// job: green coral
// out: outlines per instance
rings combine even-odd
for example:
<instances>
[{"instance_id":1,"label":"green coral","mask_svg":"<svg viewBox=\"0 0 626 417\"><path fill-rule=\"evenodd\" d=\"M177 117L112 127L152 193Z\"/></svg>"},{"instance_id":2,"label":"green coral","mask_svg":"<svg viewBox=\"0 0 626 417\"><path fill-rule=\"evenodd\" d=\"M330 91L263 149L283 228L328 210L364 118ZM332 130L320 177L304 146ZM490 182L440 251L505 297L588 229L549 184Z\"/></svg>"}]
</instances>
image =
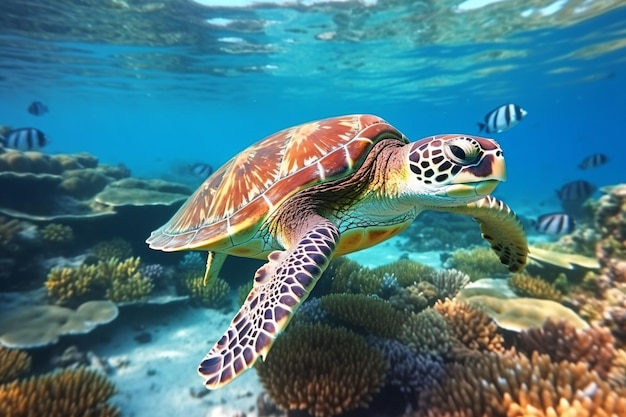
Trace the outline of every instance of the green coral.
<instances>
[{"instance_id":1,"label":"green coral","mask_svg":"<svg viewBox=\"0 0 626 417\"><path fill-rule=\"evenodd\" d=\"M106 298L112 301L118 302L141 301L146 299L154 288L154 284L139 271L140 257L132 257L121 261L115 257L104 261L100 261L94 265L81 264L77 267L52 268L45 284L49 296L61 304L77 303L89 299Z\"/></svg>"},{"instance_id":2,"label":"green coral","mask_svg":"<svg viewBox=\"0 0 626 417\"><path fill-rule=\"evenodd\" d=\"M391 263L379 266L370 270L374 275L383 277L385 273L395 276L400 287L407 287L417 282L426 280L429 277L436 272L436 269L427 265L407 259L400 259Z\"/></svg>"},{"instance_id":3,"label":"green coral","mask_svg":"<svg viewBox=\"0 0 626 417\"><path fill-rule=\"evenodd\" d=\"M132 257L133 255L132 245L127 240L120 238L116 238L98 243L92 247L91 251L98 260L108 260L112 258L125 259Z\"/></svg>"},{"instance_id":4,"label":"green coral","mask_svg":"<svg viewBox=\"0 0 626 417\"><path fill-rule=\"evenodd\" d=\"M489 247L479 246L469 250L456 250L446 261L446 267L458 270L470 276L471 280L474 281L480 278L491 277L502 274L508 273L507 268L500 261L495 253Z\"/></svg>"},{"instance_id":5,"label":"green coral","mask_svg":"<svg viewBox=\"0 0 626 417\"><path fill-rule=\"evenodd\" d=\"M405 344L416 354L427 354L445 357L451 349L451 330L444 317L433 308L429 308L419 313L412 313L404 323L400 335L399 340Z\"/></svg>"},{"instance_id":6,"label":"green coral","mask_svg":"<svg viewBox=\"0 0 626 417\"><path fill-rule=\"evenodd\" d=\"M530 297L555 301L559 301L562 299L563 295L556 287L541 278L528 275L524 273L515 273L508 280L509 285L517 295L524 297Z\"/></svg>"},{"instance_id":7,"label":"green coral","mask_svg":"<svg viewBox=\"0 0 626 417\"><path fill-rule=\"evenodd\" d=\"M247 298L248 295L252 289L254 282L250 281L246 284L244 284L239 287L237 291L237 298L238 306L242 306L245 302Z\"/></svg>"},{"instance_id":8,"label":"green coral","mask_svg":"<svg viewBox=\"0 0 626 417\"><path fill-rule=\"evenodd\" d=\"M327 311L329 315L346 323L353 327L360 329L377 336L390 338L397 337L401 330L405 315L395 309L387 302L381 299L361 294L331 294L320 298L320 302L323 309Z\"/></svg>"},{"instance_id":9,"label":"green coral","mask_svg":"<svg viewBox=\"0 0 626 417\"><path fill-rule=\"evenodd\" d=\"M332 280L331 289L332 293L374 294L378 294L381 289L383 281L383 274L375 274L369 268L361 266L360 264L345 257L342 257L332 261L325 274L330 276Z\"/></svg>"},{"instance_id":10,"label":"green coral","mask_svg":"<svg viewBox=\"0 0 626 417\"><path fill-rule=\"evenodd\" d=\"M193 270L185 273L180 283L180 289L183 294L189 295L191 300L196 304L204 307L213 308L219 308L224 302L231 289L229 284L223 279L218 277L210 281L205 284L204 279L204 272L197 274Z\"/></svg>"},{"instance_id":11,"label":"green coral","mask_svg":"<svg viewBox=\"0 0 626 417\"><path fill-rule=\"evenodd\" d=\"M374 396L384 384L388 365L382 353L368 345L363 338L344 328L334 328L324 325L307 325L303 324L289 327L286 332L279 336L266 360L257 362L256 368L264 388L274 402L280 407L287 410L304 410L316 417L329 417L341 414L354 409L368 406Z\"/></svg>"},{"instance_id":12,"label":"green coral","mask_svg":"<svg viewBox=\"0 0 626 417\"><path fill-rule=\"evenodd\" d=\"M73 241L74 237L74 233L72 227L66 225L55 223L51 223L44 227L41 231L42 237L45 241L57 243L67 243Z\"/></svg>"}]
</instances>

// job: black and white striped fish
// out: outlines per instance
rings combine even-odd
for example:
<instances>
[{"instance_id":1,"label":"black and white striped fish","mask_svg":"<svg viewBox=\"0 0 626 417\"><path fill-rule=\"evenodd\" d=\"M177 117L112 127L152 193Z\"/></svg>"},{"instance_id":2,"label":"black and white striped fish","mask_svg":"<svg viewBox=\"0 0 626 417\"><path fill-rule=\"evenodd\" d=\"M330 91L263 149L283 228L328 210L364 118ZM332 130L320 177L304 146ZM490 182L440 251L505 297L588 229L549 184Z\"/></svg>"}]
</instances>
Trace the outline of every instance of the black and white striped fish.
<instances>
[{"instance_id":1,"label":"black and white striped fish","mask_svg":"<svg viewBox=\"0 0 626 417\"><path fill-rule=\"evenodd\" d=\"M604 154L600 153L596 153L588 156L582 160L582 161L578 166L580 169L585 170L596 168L603 165L608 162L609 158Z\"/></svg>"},{"instance_id":2,"label":"black and white striped fish","mask_svg":"<svg viewBox=\"0 0 626 417\"><path fill-rule=\"evenodd\" d=\"M571 233L575 227L574 219L569 215L565 213L548 213L540 216L534 224L536 230L541 233L553 235L562 235Z\"/></svg>"},{"instance_id":3,"label":"black and white striped fish","mask_svg":"<svg viewBox=\"0 0 626 417\"><path fill-rule=\"evenodd\" d=\"M48 112L48 107L43 103L39 101L34 101L28 106L27 111L31 114L36 116L40 116Z\"/></svg>"},{"instance_id":4,"label":"black and white striped fish","mask_svg":"<svg viewBox=\"0 0 626 417\"><path fill-rule=\"evenodd\" d=\"M565 184L558 190L556 191L558 198L562 201L579 201L581 202L588 199L592 195L596 188L594 185L584 180L577 180Z\"/></svg>"},{"instance_id":5,"label":"black and white striped fish","mask_svg":"<svg viewBox=\"0 0 626 417\"><path fill-rule=\"evenodd\" d=\"M484 130L486 133L499 133L512 128L521 122L522 119L527 115L527 111L515 104L509 103L510 104L505 104L491 111L485 115L485 123L478 123L480 133Z\"/></svg>"},{"instance_id":6,"label":"black and white striped fish","mask_svg":"<svg viewBox=\"0 0 626 417\"><path fill-rule=\"evenodd\" d=\"M190 172L195 176L203 178L207 178L209 176L213 173L213 167L209 164L201 162L194 164L190 166Z\"/></svg>"},{"instance_id":7,"label":"black and white striped fish","mask_svg":"<svg viewBox=\"0 0 626 417\"><path fill-rule=\"evenodd\" d=\"M41 149L50 142L49 138L41 131L35 128L21 128L8 131L3 137L0 137L0 142L4 147L24 151L32 151Z\"/></svg>"}]
</instances>

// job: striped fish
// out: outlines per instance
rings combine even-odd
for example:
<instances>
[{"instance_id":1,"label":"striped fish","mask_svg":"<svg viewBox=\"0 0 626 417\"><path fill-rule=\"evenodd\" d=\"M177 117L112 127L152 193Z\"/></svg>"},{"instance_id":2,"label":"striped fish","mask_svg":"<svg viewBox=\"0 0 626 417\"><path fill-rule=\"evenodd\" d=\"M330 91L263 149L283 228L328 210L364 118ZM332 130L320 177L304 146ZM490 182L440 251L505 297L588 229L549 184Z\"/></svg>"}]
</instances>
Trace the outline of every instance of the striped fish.
<instances>
[{"instance_id":1,"label":"striped fish","mask_svg":"<svg viewBox=\"0 0 626 417\"><path fill-rule=\"evenodd\" d=\"M491 111L485 115L485 123L478 123L480 133L484 130L487 133L499 133L510 129L520 123L523 118L527 115L527 111L515 104L509 103L510 104L505 104Z\"/></svg>"},{"instance_id":2,"label":"striped fish","mask_svg":"<svg viewBox=\"0 0 626 417\"><path fill-rule=\"evenodd\" d=\"M4 137L0 137L0 142L4 147L24 151L29 151L38 150L44 147L50 142L48 137L41 131L35 128L19 128L7 132Z\"/></svg>"},{"instance_id":3,"label":"striped fish","mask_svg":"<svg viewBox=\"0 0 626 417\"><path fill-rule=\"evenodd\" d=\"M542 215L538 218L534 225L536 230L541 233L553 235L562 235L571 233L575 227L574 219L569 215L565 213L551 213Z\"/></svg>"},{"instance_id":4,"label":"striped fish","mask_svg":"<svg viewBox=\"0 0 626 417\"><path fill-rule=\"evenodd\" d=\"M600 153L596 153L589 156L583 159L582 161L578 166L580 169L585 170L596 168L603 165L608 162L609 158L604 154Z\"/></svg>"},{"instance_id":5,"label":"striped fish","mask_svg":"<svg viewBox=\"0 0 626 417\"><path fill-rule=\"evenodd\" d=\"M582 202L587 199L592 195L596 188L594 185L584 180L577 180L565 184L558 190L556 191L558 198L562 201L577 201Z\"/></svg>"}]
</instances>

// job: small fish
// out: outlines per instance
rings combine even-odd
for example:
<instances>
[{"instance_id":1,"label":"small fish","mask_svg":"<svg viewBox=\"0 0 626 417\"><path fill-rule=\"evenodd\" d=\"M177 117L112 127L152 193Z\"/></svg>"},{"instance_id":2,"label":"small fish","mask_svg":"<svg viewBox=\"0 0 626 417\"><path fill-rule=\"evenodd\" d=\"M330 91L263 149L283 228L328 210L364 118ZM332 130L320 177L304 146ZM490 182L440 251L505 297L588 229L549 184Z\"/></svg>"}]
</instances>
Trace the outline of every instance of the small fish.
<instances>
[{"instance_id":1,"label":"small fish","mask_svg":"<svg viewBox=\"0 0 626 417\"><path fill-rule=\"evenodd\" d=\"M48 112L48 107L43 103L39 101L34 101L28 106L27 111L31 114L36 116L40 116Z\"/></svg>"},{"instance_id":2,"label":"small fish","mask_svg":"<svg viewBox=\"0 0 626 417\"><path fill-rule=\"evenodd\" d=\"M190 172L195 176L206 178L212 174L213 172L213 167L210 165L206 163L199 162L194 164L190 166Z\"/></svg>"},{"instance_id":3,"label":"small fish","mask_svg":"<svg viewBox=\"0 0 626 417\"><path fill-rule=\"evenodd\" d=\"M579 201L581 202L587 199L592 195L596 188L594 185L584 180L577 180L565 184L558 190L556 191L558 198L562 201Z\"/></svg>"},{"instance_id":4,"label":"small fish","mask_svg":"<svg viewBox=\"0 0 626 417\"><path fill-rule=\"evenodd\" d=\"M32 151L41 149L50 142L49 138L41 131L35 128L21 128L8 131L3 137L0 137L0 143L5 147L23 151Z\"/></svg>"},{"instance_id":5,"label":"small fish","mask_svg":"<svg viewBox=\"0 0 626 417\"><path fill-rule=\"evenodd\" d=\"M603 165L608 162L609 158L604 154L600 153L596 153L589 156L583 159L582 161L578 166L580 169L585 170L596 168Z\"/></svg>"},{"instance_id":6,"label":"small fish","mask_svg":"<svg viewBox=\"0 0 626 417\"><path fill-rule=\"evenodd\" d=\"M527 111L515 104L509 103L510 104L505 104L491 111L485 115L485 123L478 123L480 133L484 130L488 133L499 133L512 128L521 122L522 119L527 115Z\"/></svg>"},{"instance_id":7,"label":"small fish","mask_svg":"<svg viewBox=\"0 0 626 417\"><path fill-rule=\"evenodd\" d=\"M574 219L569 215L565 213L548 213L540 216L534 224L536 230L541 233L553 235L562 235L571 233L575 227Z\"/></svg>"}]
</instances>

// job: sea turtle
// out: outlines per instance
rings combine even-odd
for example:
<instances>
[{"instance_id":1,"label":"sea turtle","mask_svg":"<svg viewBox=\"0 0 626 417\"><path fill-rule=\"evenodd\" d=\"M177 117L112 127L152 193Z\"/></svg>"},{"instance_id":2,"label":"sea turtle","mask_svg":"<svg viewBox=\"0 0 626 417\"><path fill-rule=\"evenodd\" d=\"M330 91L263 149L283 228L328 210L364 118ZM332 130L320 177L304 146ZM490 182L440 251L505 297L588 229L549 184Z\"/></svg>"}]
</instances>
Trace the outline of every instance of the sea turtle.
<instances>
[{"instance_id":1,"label":"sea turtle","mask_svg":"<svg viewBox=\"0 0 626 417\"><path fill-rule=\"evenodd\" d=\"M373 115L357 114L324 119L285 129L267 137L238 154L209 177L167 223L152 233L147 242L151 248L164 251L205 250L209 252L207 267L209 278L215 277L227 255L269 260L255 272L253 288L227 330L202 361L198 370L208 389L215 389L225 385L253 365L259 356L265 357L278 333L285 328L296 309L306 298L332 258L375 245L403 231L423 210L436 210L470 215L480 223L483 236L511 271L520 271L526 263L528 248L522 226L508 206L489 195L505 177L505 164L500 146L493 140L469 135L453 134L433 136L411 143L401 132L379 117Z\"/></svg>"}]
</instances>

